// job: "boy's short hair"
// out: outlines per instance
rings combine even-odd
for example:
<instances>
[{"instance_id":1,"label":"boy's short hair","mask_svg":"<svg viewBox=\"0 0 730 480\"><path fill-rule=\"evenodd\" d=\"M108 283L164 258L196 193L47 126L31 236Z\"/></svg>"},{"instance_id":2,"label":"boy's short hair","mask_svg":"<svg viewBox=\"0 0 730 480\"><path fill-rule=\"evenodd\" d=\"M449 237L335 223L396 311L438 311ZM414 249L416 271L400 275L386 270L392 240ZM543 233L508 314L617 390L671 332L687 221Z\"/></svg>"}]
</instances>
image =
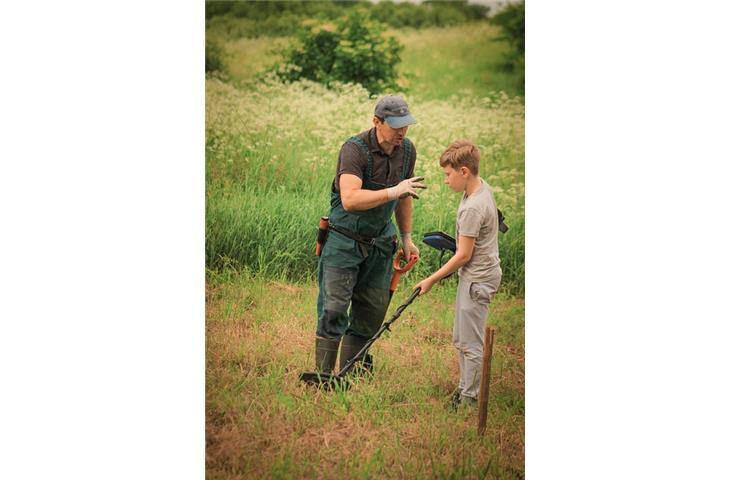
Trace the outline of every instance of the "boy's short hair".
<instances>
[{"instance_id":1,"label":"boy's short hair","mask_svg":"<svg viewBox=\"0 0 730 480\"><path fill-rule=\"evenodd\" d=\"M473 175L477 175L479 170L480 154L478 147L471 141L464 139L459 139L452 143L442 154L439 161L441 167L449 166L454 169L462 167L467 167Z\"/></svg>"}]
</instances>

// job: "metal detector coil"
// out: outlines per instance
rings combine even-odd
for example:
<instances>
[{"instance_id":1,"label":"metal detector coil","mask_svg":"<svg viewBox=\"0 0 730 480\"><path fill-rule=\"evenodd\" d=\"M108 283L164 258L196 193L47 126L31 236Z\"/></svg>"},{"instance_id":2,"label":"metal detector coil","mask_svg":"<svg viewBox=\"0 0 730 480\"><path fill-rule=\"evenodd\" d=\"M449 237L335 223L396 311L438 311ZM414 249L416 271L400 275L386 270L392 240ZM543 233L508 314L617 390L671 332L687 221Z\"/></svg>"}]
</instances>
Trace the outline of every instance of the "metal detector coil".
<instances>
[{"instance_id":1,"label":"metal detector coil","mask_svg":"<svg viewBox=\"0 0 730 480\"><path fill-rule=\"evenodd\" d=\"M456 240L451 236L441 231L432 231L424 234L423 242L427 245L439 250L443 254L446 250L456 253ZM498 227L500 232L505 233L508 231L509 227L504 222L504 216L500 209L497 210L498 216Z\"/></svg>"},{"instance_id":2,"label":"metal detector coil","mask_svg":"<svg viewBox=\"0 0 730 480\"><path fill-rule=\"evenodd\" d=\"M427 245L441 251L448 250L455 253L456 249L456 243L455 239L451 236L443 232L439 231L435 231L424 234L423 242Z\"/></svg>"}]
</instances>

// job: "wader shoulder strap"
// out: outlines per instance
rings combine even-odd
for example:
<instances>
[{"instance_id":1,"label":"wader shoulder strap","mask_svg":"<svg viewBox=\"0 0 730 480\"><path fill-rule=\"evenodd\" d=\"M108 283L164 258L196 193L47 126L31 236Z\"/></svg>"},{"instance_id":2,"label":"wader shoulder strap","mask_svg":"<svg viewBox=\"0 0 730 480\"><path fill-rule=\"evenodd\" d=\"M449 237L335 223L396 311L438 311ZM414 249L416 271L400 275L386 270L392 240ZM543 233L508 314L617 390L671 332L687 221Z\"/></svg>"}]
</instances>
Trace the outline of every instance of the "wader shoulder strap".
<instances>
[{"instance_id":1,"label":"wader shoulder strap","mask_svg":"<svg viewBox=\"0 0 730 480\"><path fill-rule=\"evenodd\" d=\"M354 136L348 139L348 142L358 146L367 160L366 178L372 178L373 164L373 158L368 146L362 139L356 136ZM405 179L409 171L412 158L413 146L412 142L408 138L404 138L404 152L402 176L401 179Z\"/></svg>"},{"instance_id":2,"label":"wader shoulder strap","mask_svg":"<svg viewBox=\"0 0 730 480\"><path fill-rule=\"evenodd\" d=\"M363 154L367 160L366 177L367 179L372 178L373 160L372 155L366 143L360 138L356 136L352 136L352 137L348 139L348 142L354 144L359 147Z\"/></svg>"},{"instance_id":3,"label":"wader shoulder strap","mask_svg":"<svg viewBox=\"0 0 730 480\"><path fill-rule=\"evenodd\" d=\"M413 146L411 142L408 138L404 138L404 161L403 166L402 179L406 179L410 168L411 159L413 148Z\"/></svg>"}]
</instances>

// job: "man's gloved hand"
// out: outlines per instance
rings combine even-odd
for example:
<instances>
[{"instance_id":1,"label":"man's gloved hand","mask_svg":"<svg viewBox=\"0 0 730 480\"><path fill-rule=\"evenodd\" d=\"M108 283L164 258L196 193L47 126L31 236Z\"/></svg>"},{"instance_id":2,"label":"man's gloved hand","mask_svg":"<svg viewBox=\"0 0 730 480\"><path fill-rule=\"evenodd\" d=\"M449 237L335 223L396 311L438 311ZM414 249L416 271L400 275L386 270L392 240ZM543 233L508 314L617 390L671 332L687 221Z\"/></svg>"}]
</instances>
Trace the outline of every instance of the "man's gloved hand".
<instances>
[{"instance_id":1,"label":"man's gloved hand","mask_svg":"<svg viewBox=\"0 0 730 480\"><path fill-rule=\"evenodd\" d=\"M422 182L424 179L423 175L403 180L397 185L387 189L388 197L389 200L400 199L405 198L410 195L417 199L419 198L416 192L416 188L424 189L427 188Z\"/></svg>"},{"instance_id":2,"label":"man's gloved hand","mask_svg":"<svg viewBox=\"0 0 730 480\"><path fill-rule=\"evenodd\" d=\"M420 258L420 254L419 250L413 242L411 238L411 233L402 233L401 236L402 247L405 261L408 262L412 254L414 254Z\"/></svg>"}]
</instances>

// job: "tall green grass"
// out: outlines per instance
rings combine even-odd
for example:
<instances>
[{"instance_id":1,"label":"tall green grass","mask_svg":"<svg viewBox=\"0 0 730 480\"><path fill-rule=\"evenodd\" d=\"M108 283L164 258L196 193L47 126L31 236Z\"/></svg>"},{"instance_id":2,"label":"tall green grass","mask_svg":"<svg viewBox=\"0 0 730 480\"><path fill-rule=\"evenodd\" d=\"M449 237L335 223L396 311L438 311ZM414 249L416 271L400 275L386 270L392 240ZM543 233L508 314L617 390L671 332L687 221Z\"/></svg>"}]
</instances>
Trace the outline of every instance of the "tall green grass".
<instances>
[{"instance_id":1,"label":"tall green grass","mask_svg":"<svg viewBox=\"0 0 730 480\"><path fill-rule=\"evenodd\" d=\"M295 280L314 279L316 272L316 258L313 254L318 219L329 212L329 192L340 146L351 135L368 128L374 102L360 86L345 85L331 91L309 81L285 85L270 80L242 90L217 80L208 80L207 87L206 151L207 155L206 262L210 269L229 267L247 270L255 274ZM524 106L519 99L494 94L483 98L464 97L443 101L412 101L412 110L420 122L408 132L418 151L417 174L425 176L429 187L415 203L413 233L418 241L426 231L443 230L453 234L455 213L460 197L445 187L438 160L442 150L455 139L465 137L474 140L482 151L481 175L493 186L498 205L506 215L511 230L500 238L500 250L503 263L503 290L517 295L524 293L524 171L523 166ZM421 243L423 258L418 265L419 274L436 270L439 260L437 253Z\"/></svg>"}]
</instances>

